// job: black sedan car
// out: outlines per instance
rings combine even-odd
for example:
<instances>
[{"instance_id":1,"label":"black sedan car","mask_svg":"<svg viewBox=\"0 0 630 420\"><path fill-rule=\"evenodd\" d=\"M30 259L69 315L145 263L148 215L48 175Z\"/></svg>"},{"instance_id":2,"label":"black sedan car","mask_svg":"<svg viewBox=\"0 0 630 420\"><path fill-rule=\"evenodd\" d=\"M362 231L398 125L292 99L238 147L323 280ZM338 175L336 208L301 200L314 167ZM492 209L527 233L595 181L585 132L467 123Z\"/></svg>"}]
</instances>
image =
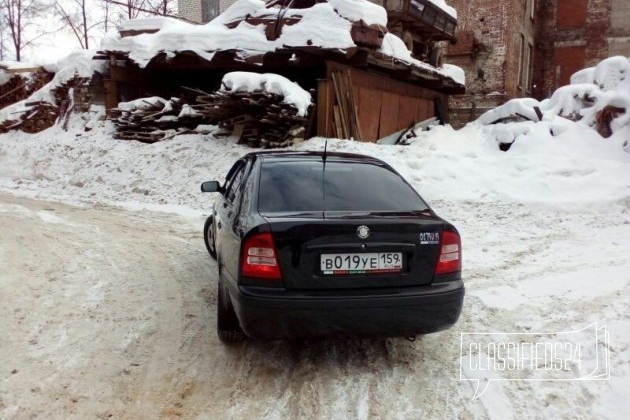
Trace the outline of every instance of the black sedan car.
<instances>
[{"instance_id":1,"label":"black sedan car","mask_svg":"<svg viewBox=\"0 0 630 420\"><path fill-rule=\"evenodd\" d=\"M332 336L401 336L408 337L447 329L457 321L462 308L464 288L461 278L461 247L460 236L454 226L437 216L410 185L390 166L375 158L352 154L317 152L260 152L249 154L237 161L228 173L225 182L209 181L201 185L202 192L219 192L212 213L205 223L204 236L210 255L217 259L219 275L217 314L219 338L225 342L238 341L246 336L258 339L281 339Z\"/></svg>"}]
</instances>

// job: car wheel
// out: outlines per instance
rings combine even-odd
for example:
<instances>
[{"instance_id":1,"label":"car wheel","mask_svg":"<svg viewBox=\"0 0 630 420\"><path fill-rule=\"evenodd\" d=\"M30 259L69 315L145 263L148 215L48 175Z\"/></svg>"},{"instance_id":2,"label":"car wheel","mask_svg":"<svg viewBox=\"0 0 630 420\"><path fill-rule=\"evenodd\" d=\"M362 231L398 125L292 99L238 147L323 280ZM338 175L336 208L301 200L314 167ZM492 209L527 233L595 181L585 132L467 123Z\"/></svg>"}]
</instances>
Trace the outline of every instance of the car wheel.
<instances>
[{"instance_id":1,"label":"car wheel","mask_svg":"<svg viewBox=\"0 0 630 420\"><path fill-rule=\"evenodd\" d=\"M221 283L219 283L218 286L217 309L217 332L220 340L225 343L232 343L241 341L245 339L245 336L240 327L235 313L230 303L225 297Z\"/></svg>"},{"instance_id":2,"label":"car wheel","mask_svg":"<svg viewBox=\"0 0 630 420\"><path fill-rule=\"evenodd\" d=\"M208 251L211 257L216 260L217 257L215 240L214 233L213 220L213 216L209 216L206 221L204 227L204 240Z\"/></svg>"}]
</instances>

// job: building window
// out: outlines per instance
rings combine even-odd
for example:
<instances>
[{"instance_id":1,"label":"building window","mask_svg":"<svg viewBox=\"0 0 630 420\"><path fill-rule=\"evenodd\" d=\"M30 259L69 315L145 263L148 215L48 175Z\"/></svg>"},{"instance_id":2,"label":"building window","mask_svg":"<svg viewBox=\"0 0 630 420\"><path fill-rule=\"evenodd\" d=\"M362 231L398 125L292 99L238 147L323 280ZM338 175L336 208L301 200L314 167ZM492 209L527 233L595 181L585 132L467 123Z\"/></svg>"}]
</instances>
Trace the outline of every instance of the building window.
<instances>
[{"instance_id":1,"label":"building window","mask_svg":"<svg viewBox=\"0 0 630 420\"><path fill-rule=\"evenodd\" d=\"M201 8L202 14L201 19L202 23L206 23L210 21L216 17L219 13L219 0L201 0Z\"/></svg>"}]
</instances>

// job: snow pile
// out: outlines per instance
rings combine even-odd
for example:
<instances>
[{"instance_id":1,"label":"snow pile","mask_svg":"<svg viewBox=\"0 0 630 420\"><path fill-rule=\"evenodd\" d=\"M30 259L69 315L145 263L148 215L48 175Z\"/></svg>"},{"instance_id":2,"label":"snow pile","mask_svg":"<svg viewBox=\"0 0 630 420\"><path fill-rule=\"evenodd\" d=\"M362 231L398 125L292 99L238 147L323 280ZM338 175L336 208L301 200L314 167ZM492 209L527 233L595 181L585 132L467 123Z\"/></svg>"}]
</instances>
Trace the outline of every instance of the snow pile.
<instances>
[{"instance_id":1,"label":"snow pile","mask_svg":"<svg viewBox=\"0 0 630 420\"><path fill-rule=\"evenodd\" d=\"M517 138L521 141L535 142L543 138L560 142L565 138L576 137L582 142L601 141L603 136L608 139L606 149L611 145L620 151L630 152L630 59L623 57L612 57L602 61L595 67L582 70L574 74L571 79L571 84L557 89L551 97L540 102L531 98L514 99L501 106L487 112L478 118L477 123L488 126L487 131L501 143L508 144L514 143ZM515 122L521 119L529 122ZM592 145L588 147L599 148Z\"/></svg>"},{"instance_id":2,"label":"snow pile","mask_svg":"<svg viewBox=\"0 0 630 420\"><path fill-rule=\"evenodd\" d=\"M270 73L264 74L260 74L248 72L233 72L225 75L222 81L222 90L238 92L264 92L276 94L284 97L283 103L291 104L298 109L298 116L304 116L307 114L309 106L312 104L311 95L297 84L280 75Z\"/></svg>"},{"instance_id":3,"label":"snow pile","mask_svg":"<svg viewBox=\"0 0 630 420\"><path fill-rule=\"evenodd\" d=\"M528 206L576 211L630 211L630 155L619 148L619 143L569 133L558 136L558 141L551 141L551 134L542 125L530 123L528 141L517 141L507 153L500 151L494 139L482 125L471 124L457 131L448 126L440 126L423 133L410 146L389 146L329 139L328 150L358 153L377 157L391 164L430 202L445 201L454 203L495 202L520 203ZM135 207L146 206L153 208L158 205L199 210L208 205L199 194L198 183L212 179L222 179L233 162L253 149L211 135L179 135L169 140L149 145L131 141L112 141L113 128L111 122L95 122L91 131L84 132L81 116L74 115L68 133L56 126L34 135L17 132L0 135L0 189L74 202L97 202ZM310 139L287 150L324 150L325 139Z\"/></svg>"}]
</instances>

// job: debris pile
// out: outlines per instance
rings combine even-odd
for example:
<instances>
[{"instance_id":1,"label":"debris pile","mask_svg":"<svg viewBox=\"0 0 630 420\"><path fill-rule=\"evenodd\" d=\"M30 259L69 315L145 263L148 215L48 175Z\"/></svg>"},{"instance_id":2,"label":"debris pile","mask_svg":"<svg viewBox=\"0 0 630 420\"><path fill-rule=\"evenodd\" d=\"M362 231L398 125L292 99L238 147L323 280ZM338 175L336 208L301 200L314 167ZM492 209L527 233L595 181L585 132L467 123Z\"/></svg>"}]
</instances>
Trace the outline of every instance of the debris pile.
<instances>
[{"instance_id":1,"label":"debris pile","mask_svg":"<svg viewBox=\"0 0 630 420\"><path fill-rule=\"evenodd\" d=\"M19 74L13 74L0 69L0 109L4 108L27 98L34 92L52 80L53 74L43 70L28 73L24 76Z\"/></svg>"},{"instance_id":2,"label":"debris pile","mask_svg":"<svg viewBox=\"0 0 630 420\"><path fill-rule=\"evenodd\" d=\"M23 103L19 110L15 111L16 119L10 118L0 123L0 133L4 133L9 131L18 129L27 133L36 133L46 129L57 123L62 124L65 130L70 116L75 106L74 91L90 83L90 78L76 76L50 90L54 103L44 100L35 100ZM41 87L35 87L36 90Z\"/></svg>"},{"instance_id":3,"label":"debris pile","mask_svg":"<svg viewBox=\"0 0 630 420\"><path fill-rule=\"evenodd\" d=\"M110 111L110 115L117 129L114 138L126 140L135 140L147 143L153 143L164 139L173 135L188 132L202 122L200 117L183 99L177 98L165 99L155 96L156 97L143 98L128 102L121 102L117 108Z\"/></svg>"},{"instance_id":4,"label":"debris pile","mask_svg":"<svg viewBox=\"0 0 630 420\"><path fill-rule=\"evenodd\" d=\"M503 105L489 111L478 118L477 122L488 127L495 134L501 150L508 150L517 137L528 133L535 123L546 125L552 136L557 136L567 131L574 123L595 131L603 138L610 138L615 132L627 129L630 125L630 58L618 56L605 59L594 67L581 70L573 75L569 85L558 88L551 97L540 102L531 98L521 98L510 100Z\"/></svg>"},{"instance_id":5,"label":"debris pile","mask_svg":"<svg viewBox=\"0 0 630 420\"><path fill-rule=\"evenodd\" d=\"M199 89L187 88L180 98L165 99L157 96L121 103L110 114L117 129L116 138L151 143L185 132L193 132L198 125L218 125L221 130L214 134L228 136L240 144L246 144L251 147L285 147L293 143L304 139L313 122L314 115L311 94L294 83L279 75L241 72L233 72L225 75L220 91L208 92Z\"/></svg>"},{"instance_id":6,"label":"debris pile","mask_svg":"<svg viewBox=\"0 0 630 420\"><path fill-rule=\"evenodd\" d=\"M251 147L285 147L303 138L310 121L307 116L300 116L295 106L284 102L284 97L278 94L261 91L253 92L229 91L222 90L212 93L198 92L197 104L192 107L203 116L206 122L219 125L223 133L229 135L240 143L244 143Z\"/></svg>"}]
</instances>

